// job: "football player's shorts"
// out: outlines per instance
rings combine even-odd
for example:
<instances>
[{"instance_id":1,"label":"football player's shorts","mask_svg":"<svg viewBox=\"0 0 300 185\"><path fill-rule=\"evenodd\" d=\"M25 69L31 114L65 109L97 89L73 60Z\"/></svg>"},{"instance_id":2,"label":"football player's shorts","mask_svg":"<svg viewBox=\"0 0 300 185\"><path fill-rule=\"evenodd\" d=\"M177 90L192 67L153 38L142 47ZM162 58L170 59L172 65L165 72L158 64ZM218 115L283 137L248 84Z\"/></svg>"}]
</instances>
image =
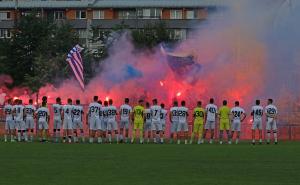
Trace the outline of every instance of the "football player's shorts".
<instances>
[{"instance_id":1,"label":"football player's shorts","mask_svg":"<svg viewBox=\"0 0 300 185\"><path fill-rule=\"evenodd\" d=\"M262 120L253 120L252 129L252 130L256 130L257 129L262 130Z\"/></svg>"},{"instance_id":2,"label":"football player's shorts","mask_svg":"<svg viewBox=\"0 0 300 185\"><path fill-rule=\"evenodd\" d=\"M229 130L230 128L230 123L229 119L220 119L220 126L219 130L223 131L224 130Z\"/></svg>"},{"instance_id":3,"label":"football player's shorts","mask_svg":"<svg viewBox=\"0 0 300 185\"><path fill-rule=\"evenodd\" d=\"M73 129L73 123L72 119L68 118L65 118L63 121L63 129L65 130L69 130Z\"/></svg>"},{"instance_id":4,"label":"football player's shorts","mask_svg":"<svg viewBox=\"0 0 300 185\"><path fill-rule=\"evenodd\" d=\"M21 130L26 130L26 126L24 121L22 120L16 120L15 122L15 126L18 131Z\"/></svg>"},{"instance_id":5,"label":"football player's shorts","mask_svg":"<svg viewBox=\"0 0 300 185\"><path fill-rule=\"evenodd\" d=\"M134 123L134 128L132 129L137 130L135 129L143 130L144 124L142 120L135 120Z\"/></svg>"},{"instance_id":6,"label":"football player's shorts","mask_svg":"<svg viewBox=\"0 0 300 185\"><path fill-rule=\"evenodd\" d=\"M215 121L211 121L207 120L205 125L205 129L208 129L206 130L211 129L215 129Z\"/></svg>"},{"instance_id":7,"label":"football player's shorts","mask_svg":"<svg viewBox=\"0 0 300 185\"><path fill-rule=\"evenodd\" d=\"M144 130L147 131L151 131L152 129L151 121L146 121L144 126Z\"/></svg>"},{"instance_id":8,"label":"football player's shorts","mask_svg":"<svg viewBox=\"0 0 300 185\"><path fill-rule=\"evenodd\" d=\"M152 131L162 131L162 125L160 121L152 121L151 128Z\"/></svg>"},{"instance_id":9,"label":"football player's shorts","mask_svg":"<svg viewBox=\"0 0 300 185\"><path fill-rule=\"evenodd\" d=\"M73 122L73 129L83 129L83 124L81 119L74 119Z\"/></svg>"},{"instance_id":10,"label":"football player's shorts","mask_svg":"<svg viewBox=\"0 0 300 185\"><path fill-rule=\"evenodd\" d=\"M101 123L101 130L103 131L107 131L108 129L108 120L107 119L103 119Z\"/></svg>"},{"instance_id":11,"label":"football player's shorts","mask_svg":"<svg viewBox=\"0 0 300 185\"><path fill-rule=\"evenodd\" d=\"M15 129L15 121L11 119L7 119L5 123L5 130L11 130Z\"/></svg>"},{"instance_id":12,"label":"football player's shorts","mask_svg":"<svg viewBox=\"0 0 300 185\"><path fill-rule=\"evenodd\" d=\"M100 130L102 129L101 121L99 117L90 117L88 121L89 123L89 129L93 131Z\"/></svg>"},{"instance_id":13,"label":"football player's shorts","mask_svg":"<svg viewBox=\"0 0 300 185\"><path fill-rule=\"evenodd\" d=\"M38 129L40 130L44 129L47 130L48 129L48 125L47 121L43 120L39 120L38 123Z\"/></svg>"},{"instance_id":14,"label":"football player's shorts","mask_svg":"<svg viewBox=\"0 0 300 185\"><path fill-rule=\"evenodd\" d=\"M34 121L33 117L27 117L25 121L26 129L34 129Z\"/></svg>"},{"instance_id":15,"label":"football player's shorts","mask_svg":"<svg viewBox=\"0 0 300 185\"><path fill-rule=\"evenodd\" d=\"M121 118L120 124L120 128L125 129L123 128L128 129L129 129L129 119L126 119L122 120Z\"/></svg>"},{"instance_id":16,"label":"football player's shorts","mask_svg":"<svg viewBox=\"0 0 300 185\"><path fill-rule=\"evenodd\" d=\"M53 123L53 129L61 129L62 121L60 118L54 118Z\"/></svg>"},{"instance_id":17,"label":"football player's shorts","mask_svg":"<svg viewBox=\"0 0 300 185\"><path fill-rule=\"evenodd\" d=\"M241 121L239 120L233 120L232 122L231 129L232 131L236 131L240 132L241 130Z\"/></svg>"},{"instance_id":18,"label":"football player's shorts","mask_svg":"<svg viewBox=\"0 0 300 185\"><path fill-rule=\"evenodd\" d=\"M177 122L174 121L172 122L171 123L171 130L170 128L171 132L172 133L173 133L177 132L178 122L176 121Z\"/></svg>"},{"instance_id":19,"label":"football player's shorts","mask_svg":"<svg viewBox=\"0 0 300 185\"><path fill-rule=\"evenodd\" d=\"M271 121L267 121L266 125L266 129L267 131L274 130L272 131L277 131L277 125L276 120L269 120Z\"/></svg>"},{"instance_id":20,"label":"football player's shorts","mask_svg":"<svg viewBox=\"0 0 300 185\"><path fill-rule=\"evenodd\" d=\"M177 132L183 131L186 132L188 131L188 126L187 122L180 122L179 120L177 128Z\"/></svg>"},{"instance_id":21,"label":"football player's shorts","mask_svg":"<svg viewBox=\"0 0 300 185\"><path fill-rule=\"evenodd\" d=\"M203 123L199 123L195 122L194 125L193 129L193 133L197 133L202 134L204 126Z\"/></svg>"},{"instance_id":22,"label":"football player's shorts","mask_svg":"<svg viewBox=\"0 0 300 185\"><path fill-rule=\"evenodd\" d=\"M111 131L114 130L114 131L118 130L118 128L116 120L108 120L107 125L107 130Z\"/></svg>"}]
</instances>

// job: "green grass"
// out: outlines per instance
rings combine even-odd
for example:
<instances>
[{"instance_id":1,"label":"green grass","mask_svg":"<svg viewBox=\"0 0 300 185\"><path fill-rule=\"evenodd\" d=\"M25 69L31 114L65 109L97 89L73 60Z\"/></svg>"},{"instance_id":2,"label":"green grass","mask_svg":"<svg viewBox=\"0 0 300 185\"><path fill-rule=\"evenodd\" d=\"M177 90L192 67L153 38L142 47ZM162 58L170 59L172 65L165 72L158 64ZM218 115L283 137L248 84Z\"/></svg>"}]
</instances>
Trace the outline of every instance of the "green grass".
<instances>
[{"instance_id":1,"label":"green grass","mask_svg":"<svg viewBox=\"0 0 300 185\"><path fill-rule=\"evenodd\" d=\"M148 145L143 145L115 144L111 145L85 144L17 143L0 143L0 184L7 185L15 184L48 185L106 184L104 185L116 184L127 185L140 184L159 185L157 184L184 185L198 184L235 185L300 185L300 142L282 142L278 145L260 145L252 146L247 143L236 145L220 145L216 144L212 145L207 144L203 145L156 145L152 144Z\"/></svg>"}]
</instances>

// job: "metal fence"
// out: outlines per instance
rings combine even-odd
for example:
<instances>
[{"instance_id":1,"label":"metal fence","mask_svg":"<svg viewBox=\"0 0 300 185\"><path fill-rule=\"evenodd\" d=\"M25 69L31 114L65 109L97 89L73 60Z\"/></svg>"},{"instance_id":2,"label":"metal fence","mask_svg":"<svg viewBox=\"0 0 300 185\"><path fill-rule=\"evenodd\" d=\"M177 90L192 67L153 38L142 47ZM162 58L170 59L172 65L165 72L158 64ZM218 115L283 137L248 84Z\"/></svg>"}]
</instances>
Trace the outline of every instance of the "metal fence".
<instances>
[{"instance_id":1,"label":"metal fence","mask_svg":"<svg viewBox=\"0 0 300 185\"><path fill-rule=\"evenodd\" d=\"M278 127L278 136L280 140L300 140L300 124L295 124L297 122L293 121L294 124L288 124L285 120L279 120ZM246 140L247 140L251 139L251 129L252 123L247 119L242 123L241 130L241 139ZM0 135L3 135L5 131L5 116L3 110L4 109L0 109ZM52 134L53 122L52 117L53 119L53 110L51 105L49 105L50 117L50 121L49 130L50 134ZM84 130L86 135L88 135L88 126L86 123L86 116L83 117L84 125ZM166 136L167 138L170 134L170 124L168 120L167 119L166 132ZM191 116L189 119L189 134L191 134L193 125L192 118ZM216 124L215 136L217 139L219 135L218 132L218 124ZM84 111L87 112L88 106L84 104ZM266 134L266 130L264 129L263 131L263 138L265 138ZM263 129L264 127L265 129L265 123L263 123ZM257 135L258 138L258 132L256 135ZM209 137L209 134L206 136ZM286 124L281 124L284 123Z\"/></svg>"}]
</instances>

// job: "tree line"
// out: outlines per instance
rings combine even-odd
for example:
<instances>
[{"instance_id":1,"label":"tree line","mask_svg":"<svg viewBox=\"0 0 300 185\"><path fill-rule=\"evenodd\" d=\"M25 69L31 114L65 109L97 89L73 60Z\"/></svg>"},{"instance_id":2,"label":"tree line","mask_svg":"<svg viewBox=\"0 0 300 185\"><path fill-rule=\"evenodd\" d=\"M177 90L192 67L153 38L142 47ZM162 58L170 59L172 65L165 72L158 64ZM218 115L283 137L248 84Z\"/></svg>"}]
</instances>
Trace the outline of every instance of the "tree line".
<instances>
[{"instance_id":1,"label":"tree line","mask_svg":"<svg viewBox=\"0 0 300 185\"><path fill-rule=\"evenodd\" d=\"M58 84L60 79L66 79L73 75L66 61L67 54L71 48L79 42L79 38L77 32L68 23L60 24L38 17L33 13L26 16L22 16L18 21L12 33L12 38L0 39L0 74L10 75L14 82L10 84L6 84L8 88L19 87L28 87L31 92L36 92L47 83ZM170 34L164 23L154 25L148 25L141 29L136 29L130 30L132 42L136 46L137 50L150 50L162 42L170 42ZM95 75L96 66L101 68L101 64L104 59L110 55L107 52L109 45L105 44L110 34L116 30L120 31L127 29L126 25L118 25L114 29L105 31L101 36L90 38L90 42L99 42L103 43L97 48L97 52L92 52L89 50L82 51L82 57L84 61L84 71L86 83ZM92 28L91 33L100 29L98 28Z\"/></svg>"}]
</instances>

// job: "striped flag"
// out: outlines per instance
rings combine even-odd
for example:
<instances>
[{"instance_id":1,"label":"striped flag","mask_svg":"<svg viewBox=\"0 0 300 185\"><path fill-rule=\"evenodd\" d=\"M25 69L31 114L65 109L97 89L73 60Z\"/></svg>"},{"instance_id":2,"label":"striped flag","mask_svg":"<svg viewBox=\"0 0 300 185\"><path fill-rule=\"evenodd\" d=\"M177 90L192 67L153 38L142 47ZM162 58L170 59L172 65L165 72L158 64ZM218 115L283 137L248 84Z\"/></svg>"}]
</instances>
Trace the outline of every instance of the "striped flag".
<instances>
[{"instance_id":1,"label":"striped flag","mask_svg":"<svg viewBox=\"0 0 300 185\"><path fill-rule=\"evenodd\" d=\"M73 71L75 76L79 83L82 89L84 90L84 86L83 67L83 63L82 58L80 52L85 48L81 48L78 44L72 48L68 54L66 59L71 67Z\"/></svg>"}]
</instances>

